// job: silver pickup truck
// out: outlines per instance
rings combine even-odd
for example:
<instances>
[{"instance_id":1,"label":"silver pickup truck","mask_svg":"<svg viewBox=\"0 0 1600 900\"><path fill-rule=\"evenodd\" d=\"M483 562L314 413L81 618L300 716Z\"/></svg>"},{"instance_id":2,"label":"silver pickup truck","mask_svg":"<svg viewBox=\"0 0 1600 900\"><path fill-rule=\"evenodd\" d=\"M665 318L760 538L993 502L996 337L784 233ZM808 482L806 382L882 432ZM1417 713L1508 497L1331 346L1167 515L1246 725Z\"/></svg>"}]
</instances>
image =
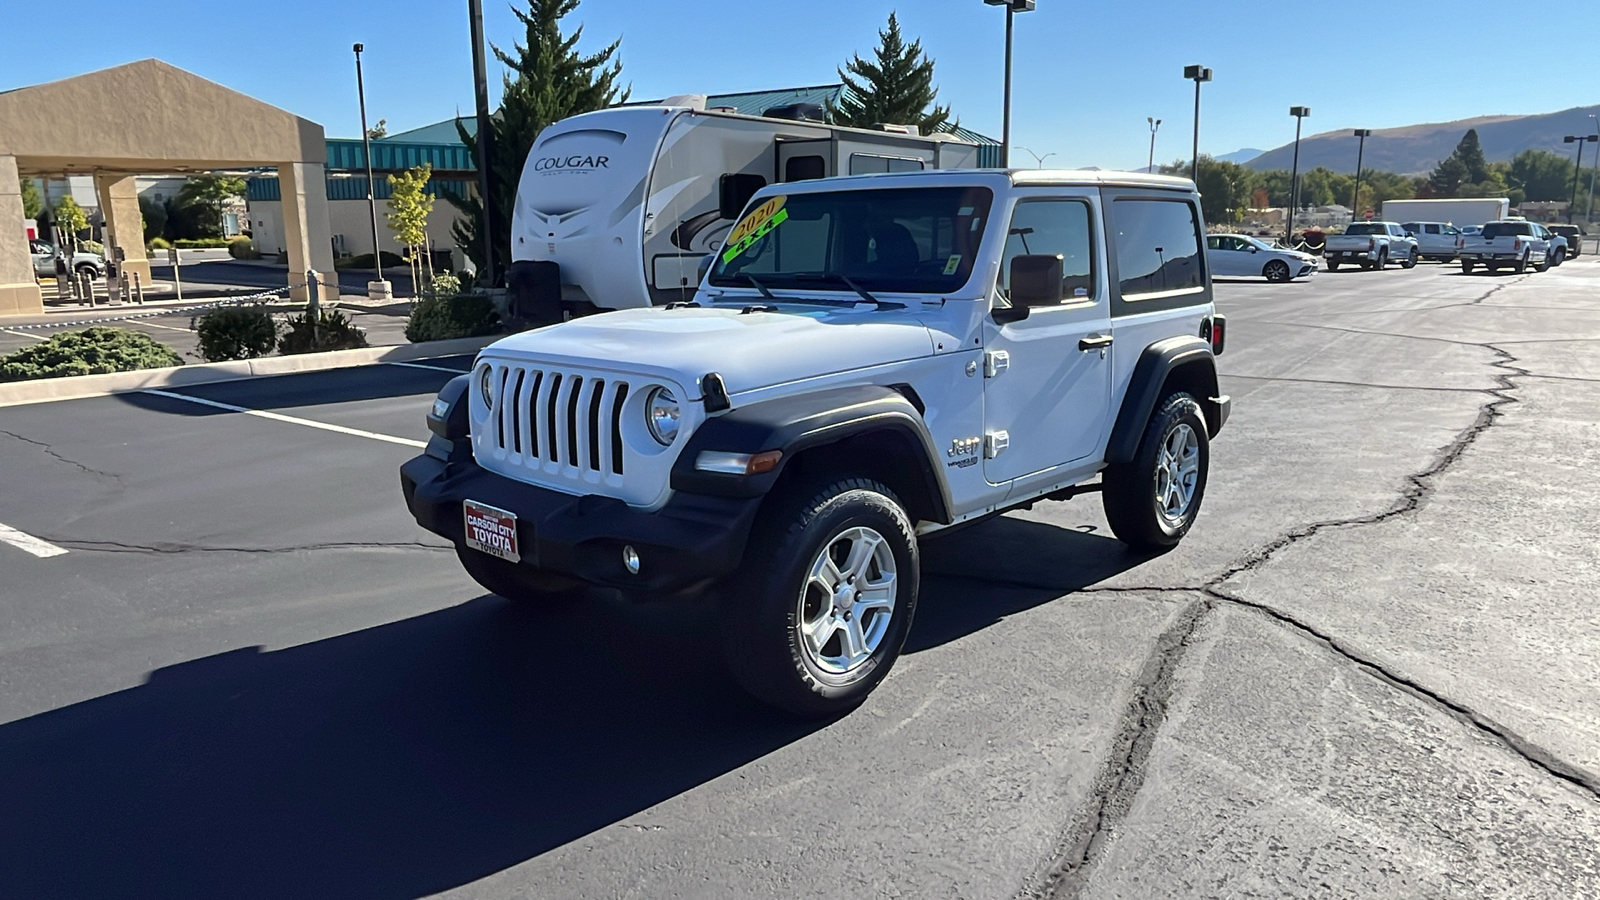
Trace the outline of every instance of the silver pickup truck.
<instances>
[{"instance_id":1,"label":"silver pickup truck","mask_svg":"<svg viewBox=\"0 0 1600 900\"><path fill-rule=\"evenodd\" d=\"M1541 229L1534 223L1521 219L1508 219L1486 223L1479 234L1464 235L1459 255L1464 273L1471 273L1476 266L1480 265L1492 272L1507 266L1520 274L1531 265L1544 272L1550 266L1549 243L1541 234Z\"/></svg>"},{"instance_id":2,"label":"silver pickup truck","mask_svg":"<svg viewBox=\"0 0 1600 900\"><path fill-rule=\"evenodd\" d=\"M1414 267L1419 259L1418 243L1401 225L1391 222L1359 222L1351 224L1342 235L1327 236L1324 253L1329 270L1334 272L1345 262L1355 263L1366 269L1383 269L1391 262L1398 262L1406 269Z\"/></svg>"}]
</instances>

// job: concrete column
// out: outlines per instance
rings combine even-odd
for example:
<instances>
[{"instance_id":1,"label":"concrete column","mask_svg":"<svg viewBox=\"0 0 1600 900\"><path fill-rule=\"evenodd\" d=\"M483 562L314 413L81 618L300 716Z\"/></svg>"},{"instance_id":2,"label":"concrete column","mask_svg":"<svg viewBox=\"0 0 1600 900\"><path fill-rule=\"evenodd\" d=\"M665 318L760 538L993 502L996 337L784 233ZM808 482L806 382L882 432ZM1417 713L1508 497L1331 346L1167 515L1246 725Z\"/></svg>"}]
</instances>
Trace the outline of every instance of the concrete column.
<instances>
[{"instance_id":1,"label":"concrete column","mask_svg":"<svg viewBox=\"0 0 1600 900\"><path fill-rule=\"evenodd\" d=\"M314 269L325 276L320 300L337 300L339 295L337 275L334 268L324 165L317 163L278 163L278 168L285 242L289 265L289 280L291 285L303 285L307 269ZM309 299L304 286L291 287L291 299L304 303Z\"/></svg>"},{"instance_id":2,"label":"concrete column","mask_svg":"<svg viewBox=\"0 0 1600 900\"><path fill-rule=\"evenodd\" d=\"M20 180L15 157L0 154L0 317L11 315L38 314L43 312L42 295L34 275L27 238L23 225L23 211Z\"/></svg>"},{"instance_id":3,"label":"concrete column","mask_svg":"<svg viewBox=\"0 0 1600 900\"><path fill-rule=\"evenodd\" d=\"M139 207L135 176L96 174L93 180L105 226L105 242L108 262L113 258L113 246L122 248L125 256L120 271L130 284L134 273L138 275L143 285L151 285L151 272L144 245L142 215Z\"/></svg>"}]
</instances>

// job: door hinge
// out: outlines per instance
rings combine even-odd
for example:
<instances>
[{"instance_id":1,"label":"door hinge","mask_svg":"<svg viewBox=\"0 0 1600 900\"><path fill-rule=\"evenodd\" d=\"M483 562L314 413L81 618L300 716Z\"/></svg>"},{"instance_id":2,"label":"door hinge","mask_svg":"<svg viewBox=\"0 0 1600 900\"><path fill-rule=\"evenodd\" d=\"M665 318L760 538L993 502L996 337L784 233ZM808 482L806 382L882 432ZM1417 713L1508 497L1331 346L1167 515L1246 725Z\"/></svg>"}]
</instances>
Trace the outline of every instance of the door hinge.
<instances>
[{"instance_id":1,"label":"door hinge","mask_svg":"<svg viewBox=\"0 0 1600 900\"><path fill-rule=\"evenodd\" d=\"M985 352L985 378L992 378L1007 370L1010 364L1009 352L1002 350L991 350Z\"/></svg>"},{"instance_id":2,"label":"door hinge","mask_svg":"<svg viewBox=\"0 0 1600 900\"><path fill-rule=\"evenodd\" d=\"M1005 429L986 433L984 446L985 458L995 459L1009 448L1009 433Z\"/></svg>"}]
</instances>

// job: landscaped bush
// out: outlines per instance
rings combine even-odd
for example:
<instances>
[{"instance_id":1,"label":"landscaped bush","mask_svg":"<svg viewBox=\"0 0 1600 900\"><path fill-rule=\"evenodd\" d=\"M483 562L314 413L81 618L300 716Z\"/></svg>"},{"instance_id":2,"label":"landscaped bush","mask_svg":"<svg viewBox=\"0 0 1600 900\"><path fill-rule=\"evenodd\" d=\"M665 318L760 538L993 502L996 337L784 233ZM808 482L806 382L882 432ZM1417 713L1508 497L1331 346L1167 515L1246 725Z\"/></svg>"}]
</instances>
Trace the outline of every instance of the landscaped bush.
<instances>
[{"instance_id":1,"label":"landscaped bush","mask_svg":"<svg viewBox=\"0 0 1600 900\"><path fill-rule=\"evenodd\" d=\"M103 256L105 255L105 250L104 245L100 242L89 240L82 240L78 242L78 252L91 253Z\"/></svg>"},{"instance_id":2,"label":"landscaped bush","mask_svg":"<svg viewBox=\"0 0 1600 900\"><path fill-rule=\"evenodd\" d=\"M251 238L242 236L233 238L228 244L228 250L231 258L244 260L257 260L261 258L261 254L256 248Z\"/></svg>"},{"instance_id":3,"label":"landscaped bush","mask_svg":"<svg viewBox=\"0 0 1600 900\"><path fill-rule=\"evenodd\" d=\"M479 295L461 295L457 296L429 296L417 302L413 308L405 330L406 337L411 343L494 334L500 330L500 319L491 301L486 297Z\"/></svg>"},{"instance_id":4,"label":"landscaped bush","mask_svg":"<svg viewBox=\"0 0 1600 900\"><path fill-rule=\"evenodd\" d=\"M335 269L372 269L374 265L372 253L340 258L335 260ZM383 268L397 267L402 267L407 265L404 259L388 251L383 251L381 256Z\"/></svg>"},{"instance_id":5,"label":"landscaped bush","mask_svg":"<svg viewBox=\"0 0 1600 900\"><path fill-rule=\"evenodd\" d=\"M22 349L0 358L0 382L116 372L181 365L182 360L175 351L145 334L118 328L96 326L80 331L59 334L42 343Z\"/></svg>"},{"instance_id":6,"label":"landscaped bush","mask_svg":"<svg viewBox=\"0 0 1600 900\"><path fill-rule=\"evenodd\" d=\"M173 243L162 237L158 236L152 238L147 244L147 250L165 250L172 249Z\"/></svg>"},{"instance_id":7,"label":"landscaped bush","mask_svg":"<svg viewBox=\"0 0 1600 900\"><path fill-rule=\"evenodd\" d=\"M172 242L175 247L181 249L216 249L229 247L230 241L219 238L202 238L200 239L179 239Z\"/></svg>"},{"instance_id":8,"label":"landscaped bush","mask_svg":"<svg viewBox=\"0 0 1600 900\"><path fill-rule=\"evenodd\" d=\"M211 311L198 318L195 329L199 339L199 350L204 359L210 362L256 358L268 354L275 348L277 340L276 323L264 306L222 307Z\"/></svg>"},{"instance_id":9,"label":"landscaped bush","mask_svg":"<svg viewBox=\"0 0 1600 900\"><path fill-rule=\"evenodd\" d=\"M446 272L435 275L429 283L423 295L425 297L453 297L461 293L462 289L461 282L456 276Z\"/></svg>"},{"instance_id":10,"label":"landscaped bush","mask_svg":"<svg viewBox=\"0 0 1600 900\"><path fill-rule=\"evenodd\" d=\"M303 314L290 317L287 322L287 329L278 340L279 352L286 355L336 350L364 348L368 346L363 330L355 326L344 314L337 310L330 310L322 313L317 323L317 329L314 337L310 316Z\"/></svg>"}]
</instances>

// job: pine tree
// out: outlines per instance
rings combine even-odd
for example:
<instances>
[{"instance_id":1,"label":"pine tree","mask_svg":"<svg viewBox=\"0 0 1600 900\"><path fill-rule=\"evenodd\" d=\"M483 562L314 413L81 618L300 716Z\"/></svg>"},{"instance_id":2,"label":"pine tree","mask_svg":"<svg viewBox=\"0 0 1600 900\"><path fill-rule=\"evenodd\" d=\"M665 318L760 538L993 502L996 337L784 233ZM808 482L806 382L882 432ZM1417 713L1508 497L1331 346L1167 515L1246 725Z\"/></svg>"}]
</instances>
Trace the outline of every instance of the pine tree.
<instances>
[{"instance_id":1,"label":"pine tree","mask_svg":"<svg viewBox=\"0 0 1600 900\"><path fill-rule=\"evenodd\" d=\"M1461 186L1469 182L1470 172L1467 167L1455 154L1443 159L1427 179L1427 195L1436 198L1452 198L1458 196Z\"/></svg>"},{"instance_id":2,"label":"pine tree","mask_svg":"<svg viewBox=\"0 0 1600 900\"><path fill-rule=\"evenodd\" d=\"M846 87L838 103L829 105L829 119L836 124L855 127L870 127L880 124L904 124L917 126L924 135L949 129L950 108L934 104L938 91L933 85L934 61L923 53L919 39L906 46L895 14L891 11L886 30L879 32L880 43L874 52L875 61L867 61L856 55L838 72Z\"/></svg>"},{"instance_id":3,"label":"pine tree","mask_svg":"<svg viewBox=\"0 0 1600 900\"><path fill-rule=\"evenodd\" d=\"M510 70L503 78L503 95L499 109L491 116L489 139L492 163L488 171L488 209L497 244L496 257L502 267L506 263L514 201L524 163L540 132L561 119L625 102L631 92L619 86L621 63L615 58L621 39L588 56L576 51L583 30L581 25L569 35L563 35L559 21L578 7L581 0L527 0L527 11L512 9L525 28L525 43L514 43L511 53L491 44L495 56ZM474 261L482 278L487 279L494 274L484 271L484 252L478 231L484 205L476 193L460 196L447 192L444 197L461 212L451 231L458 246ZM458 120L457 131L476 167L480 165L475 137Z\"/></svg>"},{"instance_id":4,"label":"pine tree","mask_svg":"<svg viewBox=\"0 0 1600 900\"><path fill-rule=\"evenodd\" d=\"M1484 182L1490 178L1489 166L1482 150L1476 130L1469 129L1452 153L1466 168L1468 175L1467 181L1473 184Z\"/></svg>"}]
</instances>

